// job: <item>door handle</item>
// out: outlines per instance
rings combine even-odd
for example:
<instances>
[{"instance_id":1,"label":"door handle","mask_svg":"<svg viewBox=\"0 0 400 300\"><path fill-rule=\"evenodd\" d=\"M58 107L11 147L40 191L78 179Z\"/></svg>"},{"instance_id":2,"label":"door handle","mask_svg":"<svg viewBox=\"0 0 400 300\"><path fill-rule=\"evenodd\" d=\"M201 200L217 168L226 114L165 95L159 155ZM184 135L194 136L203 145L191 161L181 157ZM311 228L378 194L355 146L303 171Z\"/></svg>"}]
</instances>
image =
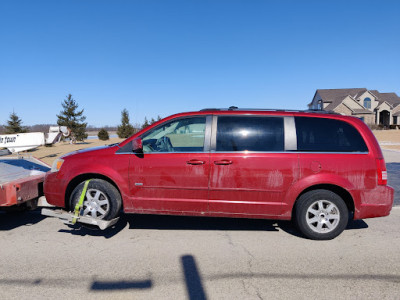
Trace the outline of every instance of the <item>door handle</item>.
<instances>
[{"instance_id":1,"label":"door handle","mask_svg":"<svg viewBox=\"0 0 400 300\"><path fill-rule=\"evenodd\" d=\"M194 159L191 160L186 162L187 164L192 165L201 165L205 164L205 161L198 160Z\"/></svg>"},{"instance_id":2,"label":"door handle","mask_svg":"<svg viewBox=\"0 0 400 300\"><path fill-rule=\"evenodd\" d=\"M233 163L231 160L221 160L219 161L214 161L214 164L217 165L229 165Z\"/></svg>"}]
</instances>

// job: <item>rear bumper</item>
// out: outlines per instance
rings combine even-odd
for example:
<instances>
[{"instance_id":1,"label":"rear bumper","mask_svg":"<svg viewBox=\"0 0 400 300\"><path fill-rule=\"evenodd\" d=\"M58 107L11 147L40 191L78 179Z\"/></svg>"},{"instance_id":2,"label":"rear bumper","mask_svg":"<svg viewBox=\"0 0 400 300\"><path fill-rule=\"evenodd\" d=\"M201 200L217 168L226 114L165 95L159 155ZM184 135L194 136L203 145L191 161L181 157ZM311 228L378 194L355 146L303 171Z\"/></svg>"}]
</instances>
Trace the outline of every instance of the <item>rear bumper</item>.
<instances>
[{"instance_id":1,"label":"rear bumper","mask_svg":"<svg viewBox=\"0 0 400 300\"><path fill-rule=\"evenodd\" d=\"M5 207L22 204L27 201L37 198L41 195L41 190L39 187L44 179L44 175L37 175L33 176L29 176L15 180L9 182L1 185L0 192L0 207Z\"/></svg>"},{"instance_id":2,"label":"rear bumper","mask_svg":"<svg viewBox=\"0 0 400 300\"><path fill-rule=\"evenodd\" d=\"M56 177L58 173L54 173L48 172L45 177L44 186L44 192L46 199L47 202L52 205L59 207L65 207L65 190L62 185L62 181Z\"/></svg>"},{"instance_id":3,"label":"rear bumper","mask_svg":"<svg viewBox=\"0 0 400 300\"><path fill-rule=\"evenodd\" d=\"M389 215L393 205L394 195L394 189L389 186L379 186L375 188L376 189L361 192L360 199L360 204L356 206L354 214L354 219L361 219L368 218L381 217Z\"/></svg>"}]
</instances>

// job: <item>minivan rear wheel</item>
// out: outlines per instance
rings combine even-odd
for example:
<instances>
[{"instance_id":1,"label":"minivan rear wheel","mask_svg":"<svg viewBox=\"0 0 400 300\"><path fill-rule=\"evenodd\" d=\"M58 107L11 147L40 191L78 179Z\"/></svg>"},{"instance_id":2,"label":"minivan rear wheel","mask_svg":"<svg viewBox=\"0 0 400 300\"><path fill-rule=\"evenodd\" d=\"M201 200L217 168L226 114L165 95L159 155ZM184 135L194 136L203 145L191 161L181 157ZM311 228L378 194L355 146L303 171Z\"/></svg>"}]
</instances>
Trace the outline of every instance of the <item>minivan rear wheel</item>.
<instances>
[{"instance_id":1,"label":"minivan rear wheel","mask_svg":"<svg viewBox=\"0 0 400 300\"><path fill-rule=\"evenodd\" d=\"M301 195L296 204L295 217L295 221L298 228L305 237L316 240L327 240L332 239L339 235L346 228L348 221L348 209L342 198L333 192L326 190L314 190Z\"/></svg>"}]
</instances>

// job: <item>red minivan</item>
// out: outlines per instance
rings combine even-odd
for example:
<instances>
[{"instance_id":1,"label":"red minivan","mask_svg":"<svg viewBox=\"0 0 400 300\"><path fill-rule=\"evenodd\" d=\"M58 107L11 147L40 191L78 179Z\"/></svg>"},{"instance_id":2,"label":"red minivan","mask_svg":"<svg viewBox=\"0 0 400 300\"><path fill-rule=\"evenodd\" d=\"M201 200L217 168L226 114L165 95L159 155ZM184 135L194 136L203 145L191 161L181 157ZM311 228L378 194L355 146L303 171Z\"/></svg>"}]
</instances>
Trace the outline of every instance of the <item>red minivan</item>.
<instances>
[{"instance_id":1,"label":"red minivan","mask_svg":"<svg viewBox=\"0 0 400 300\"><path fill-rule=\"evenodd\" d=\"M116 218L122 209L125 213L161 214L200 216L277 219L286 220L294 219L303 236L313 239L333 239L346 228L349 218L357 219L387 216L390 212L393 202L393 189L387 185L387 172L381 149L369 128L360 119L335 114L307 111L289 111L238 109L234 107L229 109L206 109L201 111L177 114L166 118L144 129L119 144L77 151L63 156L55 161L52 170L47 174L44 185L45 196L49 203L72 211L81 196L85 181L91 179L85 194L81 215L104 220Z\"/></svg>"}]
</instances>

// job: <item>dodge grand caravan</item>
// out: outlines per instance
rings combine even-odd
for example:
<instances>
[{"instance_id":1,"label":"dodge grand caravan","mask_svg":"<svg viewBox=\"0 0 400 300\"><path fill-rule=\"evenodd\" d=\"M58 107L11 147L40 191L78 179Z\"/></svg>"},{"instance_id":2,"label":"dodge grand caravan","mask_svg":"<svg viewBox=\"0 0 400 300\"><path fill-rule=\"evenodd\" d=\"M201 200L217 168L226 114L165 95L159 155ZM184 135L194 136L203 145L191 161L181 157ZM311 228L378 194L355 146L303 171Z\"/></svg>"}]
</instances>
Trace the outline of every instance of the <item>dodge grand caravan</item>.
<instances>
[{"instance_id":1,"label":"dodge grand caravan","mask_svg":"<svg viewBox=\"0 0 400 300\"><path fill-rule=\"evenodd\" d=\"M201 111L177 114L166 118L144 129L119 144L77 151L57 159L45 179L44 192L49 203L72 211L81 195L85 195L81 215L98 219L109 220L118 216L121 210L127 213L157 214L294 220L299 230L305 237L313 239L331 239L339 235L346 227L349 218L357 219L387 216L392 208L393 198L393 189L387 185L387 172L381 149L369 128L357 118L319 112L301 111L241 110L235 107L228 109L206 109ZM91 179L84 193L84 182Z\"/></svg>"}]
</instances>

